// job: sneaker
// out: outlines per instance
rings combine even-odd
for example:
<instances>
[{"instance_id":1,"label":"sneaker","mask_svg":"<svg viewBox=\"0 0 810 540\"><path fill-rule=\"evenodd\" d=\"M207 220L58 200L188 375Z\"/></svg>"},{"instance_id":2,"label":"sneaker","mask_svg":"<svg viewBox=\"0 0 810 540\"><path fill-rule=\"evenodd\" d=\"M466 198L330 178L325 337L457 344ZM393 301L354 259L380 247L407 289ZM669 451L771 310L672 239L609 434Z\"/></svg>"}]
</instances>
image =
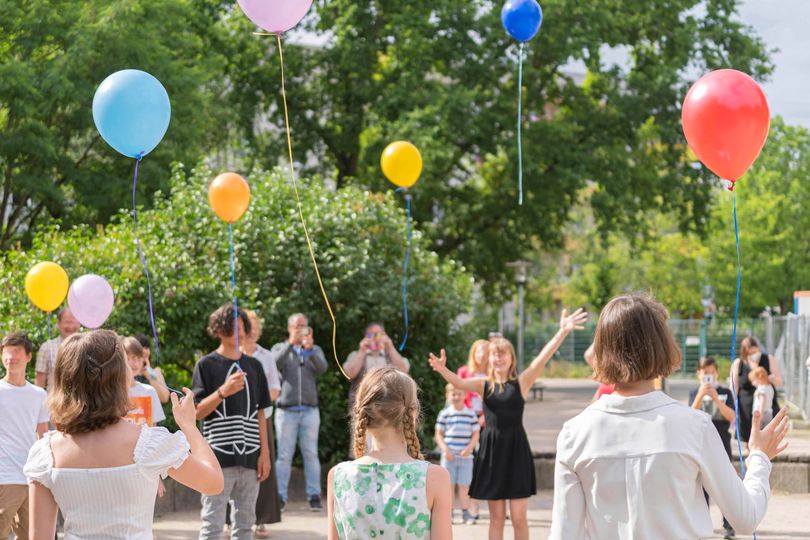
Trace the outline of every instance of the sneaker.
<instances>
[{"instance_id":1,"label":"sneaker","mask_svg":"<svg viewBox=\"0 0 810 540\"><path fill-rule=\"evenodd\" d=\"M727 527L725 528L724 529L724 539L732 539L736 538L734 529L733 528Z\"/></svg>"},{"instance_id":2,"label":"sneaker","mask_svg":"<svg viewBox=\"0 0 810 540\"><path fill-rule=\"evenodd\" d=\"M323 509L321 502L320 496L313 496L309 498L309 503L310 511L317 512L322 511Z\"/></svg>"},{"instance_id":3,"label":"sneaker","mask_svg":"<svg viewBox=\"0 0 810 540\"><path fill-rule=\"evenodd\" d=\"M462 523L470 525L475 524L476 518L477 517L472 516L468 510L463 510L462 513Z\"/></svg>"},{"instance_id":4,"label":"sneaker","mask_svg":"<svg viewBox=\"0 0 810 540\"><path fill-rule=\"evenodd\" d=\"M280 502L280 512L283 513L285 512L286 503L287 502L282 499Z\"/></svg>"}]
</instances>

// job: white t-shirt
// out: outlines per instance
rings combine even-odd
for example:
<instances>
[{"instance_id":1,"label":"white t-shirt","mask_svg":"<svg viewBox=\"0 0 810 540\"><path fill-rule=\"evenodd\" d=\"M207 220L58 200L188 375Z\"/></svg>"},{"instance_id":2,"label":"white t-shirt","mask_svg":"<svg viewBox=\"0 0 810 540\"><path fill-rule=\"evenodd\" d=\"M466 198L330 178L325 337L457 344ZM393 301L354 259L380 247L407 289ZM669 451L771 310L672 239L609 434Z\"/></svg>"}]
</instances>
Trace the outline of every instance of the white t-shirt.
<instances>
[{"instance_id":1,"label":"white t-shirt","mask_svg":"<svg viewBox=\"0 0 810 540\"><path fill-rule=\"evenodd\" d=\"M764 400L763 415L773 415L773 403L774 391L773 386L769 384L757 386L754 395L752 413L758 409L758 395L764 395Z\"/></svg>"},{"instance_id":2,"label":"white t-shirt","mask_svg":"<svg viewBox=\"0 0 810 540\"><path fill-rule=\"evenodd\" d=\"M37 425L49 421L49 414L46 404L47 395L45 390L26 382L24 386L15 386L0 379L0 485L26 485L27 481L23 470L29 451L37 439Z\"/></svg>"},{"instance_id":3,"label":"white t-shirt","mask_svg":"<svg viewBox=\"0 0 810 540\"><path fill-rule=\"evenodd\" d=\"M129 421L138 425L153 425L166 419L156 391L152 386L138 382L134 386L130 386L128 390L130 401L134 407L125 418Z\"/></svg>"},{"instance_id":4,"label":"white t-shirt","mask_svg":"<svg viewBox=\"0 0 810 540\"><path fill-rule=\"evenodd\" d=\"M263 368L267 381L269 390L281 390L281 385L278 370L274 359L268 350L257 344L256 349L251 356L259 361ZM273 409L272 407L268 407L264 410L266 418L268 418L272 415Z\"/></svg>"}]
</instances>

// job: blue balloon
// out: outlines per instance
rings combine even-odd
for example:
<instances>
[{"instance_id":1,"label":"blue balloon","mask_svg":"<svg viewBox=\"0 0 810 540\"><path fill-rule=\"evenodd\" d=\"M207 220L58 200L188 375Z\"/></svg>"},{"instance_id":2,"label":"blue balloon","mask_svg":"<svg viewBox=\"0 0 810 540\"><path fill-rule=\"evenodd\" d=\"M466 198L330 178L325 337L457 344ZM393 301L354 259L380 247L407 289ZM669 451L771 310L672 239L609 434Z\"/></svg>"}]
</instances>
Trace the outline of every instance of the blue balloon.
<instances>
[{"instance_id":1,"label":"blue balloon","mask_svg":"<svg viewBox=\"0 0 810 540\"><path fill-rule=\"evenodd\" d=\"M98 131L107 143L120 153L128 157L137 158L148 154L160 143L168 128L171 115L171 107L169 97L164 87L154 76L139 70L128 69L114 73L106 78L97 89L93 101L93 118Z\"/></svg>"},{"instance_id":2,"label":"blue balloon","mask_svg":"<svg viewBox=\"0 0 810 540\"><path fill-rule=\"evenodd\" d=\"M535 0L507 0L502 9L501 16L503 25L508 34L516 40L522 42L530 41L537 33L542 23L543 14L539 3Z\"/></svg>"}]
</instances>

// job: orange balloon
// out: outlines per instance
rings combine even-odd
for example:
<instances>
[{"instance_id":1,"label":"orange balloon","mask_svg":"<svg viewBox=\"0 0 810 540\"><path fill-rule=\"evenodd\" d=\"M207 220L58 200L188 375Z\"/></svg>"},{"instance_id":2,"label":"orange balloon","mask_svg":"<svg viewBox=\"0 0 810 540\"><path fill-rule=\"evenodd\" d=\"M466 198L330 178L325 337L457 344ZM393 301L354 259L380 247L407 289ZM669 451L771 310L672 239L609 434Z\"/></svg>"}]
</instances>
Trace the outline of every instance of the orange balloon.
<instances>
[{"instance_id":1,"label":"orange balloon","mask_svg":"<svg viewBox=\"0 0 810 540\"><path fill-rule=\"evenodd\" d=\"M235 173L227 172L216 177L208 188L209 203L216 214L225 222L232 223L240 219L249 206L251 194L249 186L243 177Z\"/></svg>"}]
</instances>

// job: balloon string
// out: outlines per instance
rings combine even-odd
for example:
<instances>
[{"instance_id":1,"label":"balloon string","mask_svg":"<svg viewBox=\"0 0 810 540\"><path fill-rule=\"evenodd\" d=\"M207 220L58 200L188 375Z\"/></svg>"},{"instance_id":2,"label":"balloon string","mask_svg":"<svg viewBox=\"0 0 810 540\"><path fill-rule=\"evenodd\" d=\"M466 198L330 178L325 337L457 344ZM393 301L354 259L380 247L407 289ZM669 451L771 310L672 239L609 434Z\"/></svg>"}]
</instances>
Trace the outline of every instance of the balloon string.
<instances>
[{"instance_id":1,"label":"balloon string","mask_svg":"<svg viewBox=\"0 0 810 540\"><path fill-rule=\"evenodd\" d=\"M239 338L238 333L239 327L238 323L239 319L239 315L235 274L234 244L233 237L233 230L232 223L228 223L230 256L231 286L233 296L234 312L234 335L236 342L236 349L239 354L241 360L241 353L239 347ZM241 370L241 366L238 359L236 363L237 368Z\"/></svg>"},{"instance_id":2,"label":"balloon string","mask_svg":"<svg viewBox=\"0 0 810 540\"><path fill-rule=\"evenodd\" d=\"M517 131L518 163L519 205L523 205L523 171L522 148L522 136L521 132L522 124L522 81L524 44L522 41L519 45L519 58L518 81L518 108Z\"/></svg>"},{"instance_id":3,"label":"balloon string","mask_svg":"<svg viewBox=\"0 0 810 540\"><path fill-rule=\"evenodd\" d=\"M282 94L290 170L290 177L296 198L299 215L303 228L310 256L319 286L325 303L332 322L332 341L334 360L344 377L349 380L352 380L346 373L341 365L337 355L336 336L336 319L330 303L320 274L311 240L305 220L295 174L288 109L286 97L286 90L282 44L280 34L276 34L280 61L281 74Z\"/></svg>"},{"instance_id":4,"label":"balloon string","mask_svg":"<svg viewBox=\"0 0 810 540\"><path fill-rule=\"evenodd\" d=\"M52 334L51 317L51 312L47 312L46 314L47 328L48 336L49 340L53 338Z\"/></svg>"},{"instance_id":5,"label":"balloon string","mask_svg":"<svg viewBox=\"0 0 810 540\"><path fill-rule=\"evenodd\" d=\"M400 353L404 350L408 337L409 319L408 314L407 291L407 286L408 268L411 248L412 238L411 200L411 196L406 189L400 188L395 191L404 191L405 195L407 214L407 238L406 251L404 263L403 282L403 298L404 320L405 330L403 339L399 347Z\"/></svg>"},{"instance_id":6,"label":"balloon string","mask_svg":"<svg viewBox=\"0 0 810 540\"><path fill-rule=\"evenodd\" d=\"M139 236L137 217L136 193L139 165L145 153L141 152L136 158L136 163L134 173L132 194L133 212L133 226L138 250L147 281L148 303L150 319L155 347L155 358L159 362L159 345L153 308L151 281L148 269L147 261L142 248ZM168 390L183 396L183 392L175 389L165 384Z\"/></svg>"},{"instance_id":7,"label":"balloon string","mask_svg":"<svg viewBox=\"0 0 810 540\"><path fill-rule=\"evenodd\" d=\"M154 315L151 282L146 258L143 251L139 236L137 216L136 193L139 165L145 153L141 152L136 158L136 163L134 173L132 193L133 215L133 226L138 250L147 281L148 305L150 319L155 347L155 358L159 359L160 350Z\"/></svg>"},{"instance_id":8,"label":"balloon string","mask_svg":"<svg viewBox=\"0 0 810 540\"><path fill-rule=\"evenodd\" d=\"M740 251L739 230L737 212L737 202L736 193L733 194L733 217L737 263L737 276L735 302L733 324L733 332L731 346L731 359L733 364L736 354L736 344L738 320L739 307L741 291L741 260ZM735 374L733 369L731 375L732 380L731 386L734 399L735 409L735 427L741 473L744 479L746 472L742 451L739 415L739 403L738 394L736 390L736 385L739 380L734 380ZM744 359L740 359L740 371L741 365ZM756 533L754 533L753 539L756 540Z\"/></svg>"}]
</instances>

